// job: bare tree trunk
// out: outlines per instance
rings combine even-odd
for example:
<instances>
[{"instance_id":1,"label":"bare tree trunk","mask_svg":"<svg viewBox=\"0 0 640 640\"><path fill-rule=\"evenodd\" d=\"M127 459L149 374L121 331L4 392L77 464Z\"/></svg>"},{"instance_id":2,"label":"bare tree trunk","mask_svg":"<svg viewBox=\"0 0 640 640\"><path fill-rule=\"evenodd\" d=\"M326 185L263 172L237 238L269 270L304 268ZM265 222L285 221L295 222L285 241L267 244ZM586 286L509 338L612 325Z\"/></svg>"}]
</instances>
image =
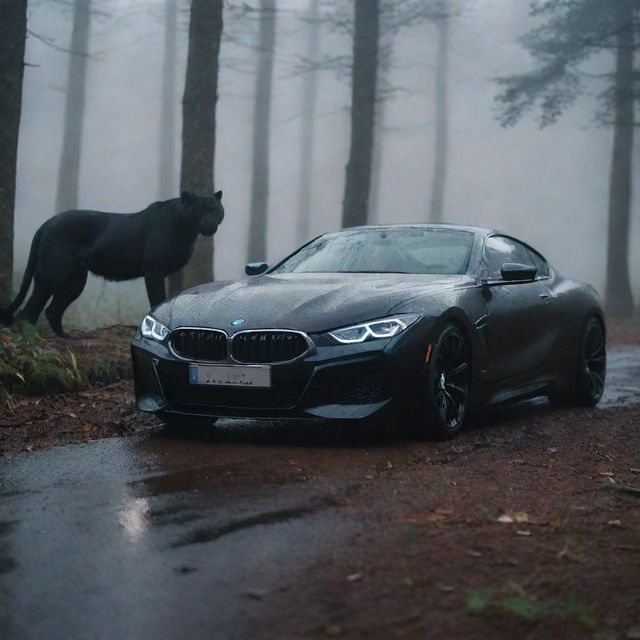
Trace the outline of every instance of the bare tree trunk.
<instances>
[{"instance_id":1,"label":"bare tree trunk","mask_svg":"<svg viewBox=\"0 0 640 640\"><path fill-rule=\"evenodd\" d=\"M181 166L181 190L213 194L214 155L215 143L215 110L217 98L218 60L223 22L223 0L192 0L189 33L189 45L185 86L183 101L182 157ZM198 236L192 258L177 277L170 278L170 295L174 295L182 289L213 280L213 237Z\"/></svg>"},{"instance_id":2,"label":"bare tree trunk","mask_svg":"<svg viewBox=\"0 0 640 640\"><path fill-rule=\"evenodd\" d=\"M17 152L21 109L26 31L26 0L0 0L0 72L2 87L0 94L0 300L8 296L12 289L14 224Z\"/></svg>"},{"instance_id":3,"label":"bare tree trunk","mask_svg":"<svg viewBox=\"0 0 640 640\"><path fill-rule=\"evenodd\" d=\"M377 0L355 0L355 17L353 51L350 157L346 169L346 177L342 223L343 227L366 224L368 216L368 204L371 176L371 167L375 113L376 81L378 62L379 6Z\"/></svg>"},{"instance_id":4,"label":"bare tree trunk","mask_svg":"<svg viewBox=\"0 0 640 640\"><path fill-rule=\"evenodd\" d=\"M611 172L610 177L606 296L606 310L611 316L628 317L633 314L633 301L630 284L628 264L629 232L631 200L631 185L634 127L634 103L633 99L634 79L633 59L634 55L634 40L633 25L635 16L633 0L618 0L616 8L621 26L617 38L615 82L615 120Z\"/></svg>"},{"instance_id":5,"label":"bare tree trunk","mask_svg":"<svg viewBox=\"0 0 640 640\"><path fill-rule=\"evenodd\" d=\"M301 244L309 240L311 211L311 187L313 183L313 154L318 85L318 72L313 69L307 73L304 83L302 101L301 148L299 190L298 199L298 243ZM320 50L319 44L320 24L320 0L311 0L309 8L309 29L306 56L308 61L313 62L317 61Z\"/></svg>"},{"instance_id":6,"label":"bare tree trunk","mask_svg":"<svg viewBox=\"0 0 640 640\"><path fill-rule=\"evenodd\" d=\"M175 144L175 133L176 111L174 96L176 81L177 16L178 8L178 0L166 0L165 9L165 40L161 96L162 104L160 130L159 134L160 140L159 176L158 196L161 201L177 196L175 186L177 181L175 157L176 153ZM166 279L167 287L170 297L182 291L182 271L171 275Z\"/></svg>"},{"instance_id":7,"label":"bare tree trunk","mask_svg":"<svg viewBox=\"0 0 640 640\"><path fill-rule=\"evenodd\" d=\"M254 108L252 185L251 195L248 252L248 261L266 260L266 240L269 185L269 149L271 110L271 93L274 59L276 7L276 0L260 0L260 27L258 49L258 67L256 77Z\"/></svg>"},{"instance_id":8,"label":"bare tree trunk","mask_svg":"<svg viewBox=\"0 0 640 640\"><path fill-rule=\"evenodd\" d=\"M380 208L380 196L384 182L382 178L383 154L383 144L387 98L382 92L391 85L389 80L392 63L393 45L393 31L389 30L381 38L379 56L379 72L381 81L377 82L377 93L374 132L375 143L373 147L372 158L371 184L369 202L369 209L368 222L373 223L379 223L383 217ZM388 10L392 11L392 5Z\"/></svg>"},{"instance_id":9,"label":"bare tree trunk","mask_svg":"<svg viewBox=\"0 0 640 640\"><path fill-rule=\"evenodd\" d=\"M166 0L165 9L165 40L162 75L161 112L159 139L159 200L165 200L176 196L177 179L176 172L175 126L176 118L175 90L176 86L176 55L178 0Z\"/></svg>"},{"instance_id":10,"label":"bare tree trunk","mask_svg":"<svg viewBox=\"0 0 640 640\"><path fill-rule=\"evenodd\" d=\"M430 222L442 222L444 218L444 202L448 157L448 68L449 46L449 19L445 3L443 3L443 15L435 21L438 36L437 43L435 86L435 125L434 166L430 204Z\"/></svg>"},{"instance_id":11,"label":"bare tree trunk","mask_svg":"<svg viewBox=\"0 0 640 640\"><path fill-rule=\"evenodd\" d=\"M85 104L85 93L87 66L91 0L74 0L73 24L71 40L65 108L63 142L58 178L56 202L56 211L78 208L78 198L81 146Z\"/></svg>"}]
</instances>

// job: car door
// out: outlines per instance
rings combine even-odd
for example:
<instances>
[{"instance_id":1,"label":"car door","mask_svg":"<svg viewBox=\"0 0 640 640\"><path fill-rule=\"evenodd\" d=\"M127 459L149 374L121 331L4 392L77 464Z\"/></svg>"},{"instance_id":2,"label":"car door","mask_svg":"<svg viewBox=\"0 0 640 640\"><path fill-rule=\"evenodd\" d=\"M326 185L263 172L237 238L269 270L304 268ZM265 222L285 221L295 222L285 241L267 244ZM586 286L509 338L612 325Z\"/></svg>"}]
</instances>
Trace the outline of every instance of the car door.
<instances>
[{"instance_id":1,"label":"car door","mask_svg":"<svg viewBox=\"0 0 640 640\"><path fill-rule=\"evenodd\" d=\"M533 260L531 249L509 237L495 235L487 238L483 259L486 280L482 290L487 307L488 315L484 331L484 335L488 353L487 382L493 383L512 378L514 383L525 383L534 376L539 367L546 359L552 343L552 336L548 328L551 315L552 294L546 282L547 273L529 281L505 281L500 273L503 263L533 264L541 271L540 264Z\"/></svg>"}]
</instances>

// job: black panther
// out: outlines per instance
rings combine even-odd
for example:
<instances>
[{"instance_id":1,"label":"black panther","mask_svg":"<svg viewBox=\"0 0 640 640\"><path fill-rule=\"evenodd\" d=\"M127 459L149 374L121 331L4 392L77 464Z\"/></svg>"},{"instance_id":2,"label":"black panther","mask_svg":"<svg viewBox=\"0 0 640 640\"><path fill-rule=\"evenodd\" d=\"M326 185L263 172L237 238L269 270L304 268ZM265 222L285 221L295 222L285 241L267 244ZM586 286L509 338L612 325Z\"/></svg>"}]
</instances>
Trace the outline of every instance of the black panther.
<instances>
[{"instance_id":1,"label":"black panther","mask_svg":"<svg viewBox=\"0 0 640 640\"><path fill-rule=\"evenodd\" d=\"M156 202L138 213L125 214L85 210L71 210L57 214L42 224L33 238L25 274L17 297L8 307L0 308L0 322L10 325L14 314L25 298L32 279L34 283L33 291L23 310L24 319L34 324L50 298L51 302L46 310L46 316L53 331L60 336L67 337L62 327L62 317L66 309L83 291L89 271L111 281L123 281L144 276L150 305L155 306L166 299L164 278L185 266L192 254L196 238L199 234L210 236L215 233L224 216L221 190L212 196L183 191L180 198Z\"/></svg>"}]
</instances>

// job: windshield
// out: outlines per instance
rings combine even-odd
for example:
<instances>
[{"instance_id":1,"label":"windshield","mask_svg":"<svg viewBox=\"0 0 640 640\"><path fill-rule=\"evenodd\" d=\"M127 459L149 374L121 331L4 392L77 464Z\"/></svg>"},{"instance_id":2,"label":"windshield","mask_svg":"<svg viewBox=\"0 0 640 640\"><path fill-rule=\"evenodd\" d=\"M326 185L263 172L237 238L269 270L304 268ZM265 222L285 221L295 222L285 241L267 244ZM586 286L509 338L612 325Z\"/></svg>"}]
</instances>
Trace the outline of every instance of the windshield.
<instances>
[{"instance_id":1,"label":"windshield","mask_svg":"<svg viewBox=\"0 0 640 640\"><path fill-rule=\"evenodd\" d=\"M399 273L422 274L462 274L466 271L473 242L473 234L467 231L413 227L398 229L381 228L350 230L322 236L305 246L274 269L272 273L312 272L323 273Z\"/></svg>"}]
</instances>

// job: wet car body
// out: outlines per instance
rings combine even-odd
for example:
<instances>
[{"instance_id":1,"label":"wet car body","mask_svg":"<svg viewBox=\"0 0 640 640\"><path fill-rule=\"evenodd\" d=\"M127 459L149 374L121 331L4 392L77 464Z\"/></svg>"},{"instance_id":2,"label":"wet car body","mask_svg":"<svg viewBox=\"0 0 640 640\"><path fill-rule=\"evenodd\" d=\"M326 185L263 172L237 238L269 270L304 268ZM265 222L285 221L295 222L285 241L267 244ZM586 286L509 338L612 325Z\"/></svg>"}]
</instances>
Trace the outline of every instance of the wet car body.
<instances>
[{"instance_id":1,"label":"wet car body","mask_svg":"<svg viewBox=\"0 0 640 640\"><path fill-rule=\"evenodd\" d=\"M471 406L489 405L537 395L570 395L575 387L586 321L599 323L604 341L604 318L597 293L589 286L559 275L532 247L490 229L449 225L385 225L350 229L325 236L330 239L351 233L366 241L370 233L372 245L395 235L442 232L464 234L468 241L466 263L459 273L412 273L286 272L286 266L296 259L297 252L266 273L241 281L215 282L195 287L153 309L149 315L167 331L162 340L137 332L132 347L138 408L169 418L182 415L216 417L360 419L374 416L393 409L409 409L424 413L422 403L438 404L432 395L448 383L441 371L434 371L434 358L445 330L454 331L466 354L464 385L450 383L454 396L462 386L469 393L459 420L450 430L453 436ZM198 384L196 367L208 364L269 369L268 387ZM389 318L407 326L389 337L370 337L356 343L339 343L340 328L355 326L358 340L362 332L357 323L375 322L370 326L390 331L394 328L374 321ZM500 262L503 248L528 260ZM218 345L199 350L210 337Z\"/></svg>"}]
</instances>

